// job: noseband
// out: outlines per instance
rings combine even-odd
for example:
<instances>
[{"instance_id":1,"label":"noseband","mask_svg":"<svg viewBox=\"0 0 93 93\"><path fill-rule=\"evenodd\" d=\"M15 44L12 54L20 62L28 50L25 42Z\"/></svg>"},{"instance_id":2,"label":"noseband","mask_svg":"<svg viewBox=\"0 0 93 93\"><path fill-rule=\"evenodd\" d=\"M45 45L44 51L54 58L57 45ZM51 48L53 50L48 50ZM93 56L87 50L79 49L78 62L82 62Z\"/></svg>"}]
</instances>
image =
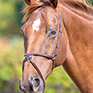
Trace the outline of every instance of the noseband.
<instances>
[{"instance_id":1,"label":"noseband","mask_svg":"<svg viewBox=\"0 0 93 93\"><path fill-rule=\"evenodd\" d=\"M37 56L44 57L45 58L53 61L53 65L52 70L53 71L55 59L58 54L58 51L61 37L62 32L61 19L61 11L60 14L60 19L59 30L59 34L58 43L56 47L55 53L52 55L47 55L35 53L31 53L25 54L25 55L22 66L22 70L24 71L24 63L26 62L30 62L36 70L38 73L43 82L44 89L43 90L44 92L45 86L45 80L40 70L33 60L32 59L33 56Z\"/></svg>"}]
</instances>

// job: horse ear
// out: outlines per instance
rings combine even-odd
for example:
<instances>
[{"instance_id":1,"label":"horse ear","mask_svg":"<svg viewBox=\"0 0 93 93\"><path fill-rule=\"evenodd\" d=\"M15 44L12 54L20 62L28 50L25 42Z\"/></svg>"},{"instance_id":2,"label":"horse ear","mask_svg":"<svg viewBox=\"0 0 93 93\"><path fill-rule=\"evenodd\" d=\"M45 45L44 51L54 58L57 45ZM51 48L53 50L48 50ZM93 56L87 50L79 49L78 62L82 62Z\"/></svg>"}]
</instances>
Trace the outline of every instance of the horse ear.
<instances>
[{"instance_id":1,"label":"horse ear","mask_svg":"<svg viewBox=\"0 0 93 93\"><path fill-rule=\"evenodd\" d=\"M55 9L57 7L58 1L59 0L50 0L51 3L54 7Z\"/></svg>"},{"instance_id":2,"label":"horse ear","mask_svg":"<svg viewBox=\"0 0 93 93\"><path fill-rule=\"evenodd\" d=\"M31 1L29 0L24 0L25 4L30 5L31 3Z\"/></svg>"}]
</instances>

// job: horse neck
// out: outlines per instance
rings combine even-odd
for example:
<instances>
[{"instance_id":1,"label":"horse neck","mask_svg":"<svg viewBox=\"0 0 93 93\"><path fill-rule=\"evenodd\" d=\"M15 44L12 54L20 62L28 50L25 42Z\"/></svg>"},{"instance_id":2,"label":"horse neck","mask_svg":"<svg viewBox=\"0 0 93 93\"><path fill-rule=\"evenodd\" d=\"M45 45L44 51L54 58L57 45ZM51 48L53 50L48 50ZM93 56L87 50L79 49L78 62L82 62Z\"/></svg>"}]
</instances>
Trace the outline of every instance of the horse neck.
<instances>
[{"instance_id":1,"label":"horse neck","mask_svg":"<svg viewBox=\"0 0 93 93\"><path fill-rule=\"evenodd\" d=\"M93 21L93 17L89 15L89 16L85 13L82 12L82 10L80 15L80 10L78 14L76 10L75 12L75 8L73 12L70 8L69 8L65 6L61 5L62 19L64 31L66 32L67 39L66 42L67 40L67 45L66 45L67 47L66 60L63 64L64 69L66 70L69 75L75 83L82 93L93 93L93 89L92 91L93 86L93 82L92 77L93 79L93 72L92 74L93 68L93 63L92 65L93 57Z\"/></svg>"},{"instance_id":2,"label":"horse neck","mask_svg":"<svg viewBox=\"0 0 93 93\"><path fill-rule=\"evenodd\" d=\"M83 51L87 53L84 55L88 54L88 52L92 54L93 53L89 51L92 49L93 49L92 45L93 43L93 37L92 39L93 35L93 14L91 17L89 14L89 16L85 13L83 13L83 14L87 16L87 18L84 18L86 17L82 15L82 12L81 10L81 17L79 12L79 14L75 13L78 11L74 12L66 7L65 6L61 6L62 18L63 26L66 31L67 39L68 37L70 47L73 53L75 53L75 48L77 51L80 50L80 54L78 55L81 55ZM77 52L76 54L78 54Z\"/></svg>"}]
</instances>

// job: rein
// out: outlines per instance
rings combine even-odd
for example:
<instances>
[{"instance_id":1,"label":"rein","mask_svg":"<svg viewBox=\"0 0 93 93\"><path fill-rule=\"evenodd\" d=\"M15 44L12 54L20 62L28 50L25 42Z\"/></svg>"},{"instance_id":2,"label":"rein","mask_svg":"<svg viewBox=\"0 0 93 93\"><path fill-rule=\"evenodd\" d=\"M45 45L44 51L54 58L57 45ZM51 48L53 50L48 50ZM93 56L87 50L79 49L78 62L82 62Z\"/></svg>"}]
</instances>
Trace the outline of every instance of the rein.
<instances>
[{"instance_id":1,"label":"rein","mask_svg":"<svg viewBox=\"0 0 93 93\"><path fill-rule=\"evenodd\" d=\"M33 56L38 56L46 58L53 61L52 71L53 71L55 59L58 54L58 51L60 43L62 31L61 20L61 11L60 14L60 19L59 30L59 34L58 43L56 47L55 53L52 55L48 55L35 53L31 53L25 54L25 55L22 66L22 71L24 71L24 63L26 62L30 62L38 73L43 82L43 86L44 86L43 90L44 92L45 86L45 80L40 70L33 60L32 59Z\"/></svg>"}]
</instances>

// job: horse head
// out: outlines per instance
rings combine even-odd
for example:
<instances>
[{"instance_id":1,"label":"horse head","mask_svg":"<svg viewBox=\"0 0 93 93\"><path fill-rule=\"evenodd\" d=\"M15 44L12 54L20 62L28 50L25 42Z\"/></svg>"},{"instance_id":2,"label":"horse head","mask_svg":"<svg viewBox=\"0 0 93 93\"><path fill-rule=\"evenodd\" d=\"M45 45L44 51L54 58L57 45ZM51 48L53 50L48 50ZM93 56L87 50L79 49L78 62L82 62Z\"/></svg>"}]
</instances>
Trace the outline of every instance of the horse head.
<instances>
[{"instance_id":1,"label":"horse head","mask_svg":"<svg viewBox=\"0 0 93 93\"><path fill-rule=\"evenodd\" d=\"M23 35L24 40L25 54L25 55L23 63L23 71L22 76L19 82L20 82L19 86L21 90L25 93L43 93L45 86L45 81L46 79L50 74L55 66L54 60L57 55L57 53L59 45L58 41L60 41L61 36L59 36L59 30L63 28L61 28L61 23L60 21L61 17L59 15L62 13L59 13L59 9L57 8L58 2L57 0L52 0L46 1L48 0L43 1L43 0L42 1L36 0L38 1L32 0L24 0L24 1L28 6L28 12L26 16L28 16L28 17L25 24L21 27L21 31Z\"/></svg>"}]
</instances>

